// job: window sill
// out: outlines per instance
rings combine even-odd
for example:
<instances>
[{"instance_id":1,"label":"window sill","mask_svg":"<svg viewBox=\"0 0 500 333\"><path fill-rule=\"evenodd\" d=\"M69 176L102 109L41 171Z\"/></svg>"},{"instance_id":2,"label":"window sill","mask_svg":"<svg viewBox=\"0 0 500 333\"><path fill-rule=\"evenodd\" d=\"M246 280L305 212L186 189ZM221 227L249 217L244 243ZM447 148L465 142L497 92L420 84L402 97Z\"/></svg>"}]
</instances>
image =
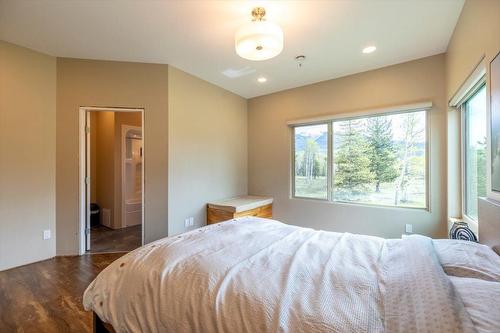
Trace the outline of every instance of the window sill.
<instances>
[{"instance_id":1,"label":"window sill","mask_svg":"<svg viewBox=\"0 0 500 333\"><path fill-rule=\"evenodd\" d=\"M344 201L333 201L325 199L313 198L299 197L292 196L288 198L291 200L304 201L309 201L313 202L324 203L334 205L349 206L369 208L391 209L400 211L401 210L406 210L417 211L430 212L430 209L425 207L415 207L397 206L381 205L365 203L360 203Z\"/></svg>"}]
</instances>

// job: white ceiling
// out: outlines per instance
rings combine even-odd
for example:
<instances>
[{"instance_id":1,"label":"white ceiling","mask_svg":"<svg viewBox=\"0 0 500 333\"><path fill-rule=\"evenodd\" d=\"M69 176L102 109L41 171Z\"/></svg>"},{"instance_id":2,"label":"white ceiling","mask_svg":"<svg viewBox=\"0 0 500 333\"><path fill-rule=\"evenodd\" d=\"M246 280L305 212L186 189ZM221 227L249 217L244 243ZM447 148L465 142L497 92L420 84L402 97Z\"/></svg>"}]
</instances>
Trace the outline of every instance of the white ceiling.
<instances>
[{"instance_id":1,"label":"white ceiling","mask_svg":"<svg viewBox=\"0 0 500 333\"><path fill-rule=\"evenodd\" d=\"M56 56L169 64L247 98L394 64L440 53L445 51L465 0L391 0L312 1L219 1L75 0L0 0L0 39ZM238 27L249 20L251 8L262 4L267 10L267 18L281 25L285 35L284 51L274 59L261 62L252 62L238 57L234 50L234 33ZM362 54L360 49L371 44L378 46L373 54ZM307 57L302 68L298 67L294 57L301 54ZM240 77L230 78L222 73L228 70L244 73ZM262 85L255 80L261 75L269 80Z\"/></svg>"}]
</instances>

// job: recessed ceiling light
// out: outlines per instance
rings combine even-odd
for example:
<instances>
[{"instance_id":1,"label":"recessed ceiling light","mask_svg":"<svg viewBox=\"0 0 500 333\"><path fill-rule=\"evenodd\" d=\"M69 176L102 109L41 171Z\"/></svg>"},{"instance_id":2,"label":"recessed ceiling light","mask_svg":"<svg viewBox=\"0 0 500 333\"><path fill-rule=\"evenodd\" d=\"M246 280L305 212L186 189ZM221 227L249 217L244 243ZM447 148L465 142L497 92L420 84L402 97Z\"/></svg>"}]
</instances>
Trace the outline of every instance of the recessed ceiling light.
<instances>
[{"instance_id":1,"label":"recessed ceiling light","mask_svg":"<svg viewBox=\"0 0 500 333\"><path fill-rule=\"evenodd\" d=\"M265 83L267 80L268 79L264 77L260 77L256 80L260 83Z\"/></svg>"},{"instance_id":2,"label":"recessed ceiling light","mask_svg":"<svg viewBox=\"0 0 500 333\"><path fill-rule=\"evenodd\" d=\"M373 52L377 49L376 48L375 46L367 46L369 47L365 47L362 51L364 54L368 54Z\"/></svg>"}]
</instances>

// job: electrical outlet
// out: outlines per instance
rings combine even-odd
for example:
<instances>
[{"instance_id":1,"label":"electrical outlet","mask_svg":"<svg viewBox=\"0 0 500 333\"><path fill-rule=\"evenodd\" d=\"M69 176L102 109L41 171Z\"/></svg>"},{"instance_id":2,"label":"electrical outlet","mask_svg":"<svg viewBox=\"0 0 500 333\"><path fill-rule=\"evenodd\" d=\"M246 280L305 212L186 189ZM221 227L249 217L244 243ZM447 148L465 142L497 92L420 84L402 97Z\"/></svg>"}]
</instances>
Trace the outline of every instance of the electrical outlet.
<instances>
[{"instance_id":1,"label":"electrical outlet","mask_svg":"<svg viewBox=\"0 0 500 333\"><path fill-rule=\"evenodd\" d=\"M189 218L189 223L190 227L194 226L194 218L192 217Z\"/></svg>"},{"instance_id":2,"label":"electrical outlet","mask_svg":"<svg viewBox=\"0 0 500 333\"><path fill-rule=\"evenodd\" d=\"M187 218L185 220L185 228L189 228L190 224L190 220L191 219Z\"/></svg>"},{"instance_id":3,"label":"electrical outlet","mask_svg":"<svg viewBox=\"0 0 500 333\"><path fill-rule=\"evenodd\" d=\"M43 239L46 240L50 239L51 237L51 230L44 230L43 233Z\"/></svg>"},{"instance_id":4,"label":"electrical outlet","mask_svg":"<svg viewBox=\"0 0 500 333\"><path fill-rule=\"evenodd\" d=\"M405 227L405 231L406 233L410 233L414 232L412 230L412 224L406 224Z\"/></svg>"}]
</instances>

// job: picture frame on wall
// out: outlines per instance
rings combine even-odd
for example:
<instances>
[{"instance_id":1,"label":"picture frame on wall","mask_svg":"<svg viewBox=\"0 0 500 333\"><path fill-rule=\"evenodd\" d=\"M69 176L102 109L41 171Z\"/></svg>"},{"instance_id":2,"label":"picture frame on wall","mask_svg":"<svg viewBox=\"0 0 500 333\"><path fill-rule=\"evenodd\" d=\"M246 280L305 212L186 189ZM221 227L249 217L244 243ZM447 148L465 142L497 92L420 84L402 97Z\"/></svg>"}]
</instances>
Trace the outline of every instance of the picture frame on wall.
<instances>
[{"instance_id":1,"label":"picture frame on wall","mask_svg":"<svg viewBox=\"0 0 500 333\"><path fill-rule=\"evenodd\" d=\"M491 190L500 193L500 51L490 63L490 89L491 131Z\"/></svg>"}]
</instances>

